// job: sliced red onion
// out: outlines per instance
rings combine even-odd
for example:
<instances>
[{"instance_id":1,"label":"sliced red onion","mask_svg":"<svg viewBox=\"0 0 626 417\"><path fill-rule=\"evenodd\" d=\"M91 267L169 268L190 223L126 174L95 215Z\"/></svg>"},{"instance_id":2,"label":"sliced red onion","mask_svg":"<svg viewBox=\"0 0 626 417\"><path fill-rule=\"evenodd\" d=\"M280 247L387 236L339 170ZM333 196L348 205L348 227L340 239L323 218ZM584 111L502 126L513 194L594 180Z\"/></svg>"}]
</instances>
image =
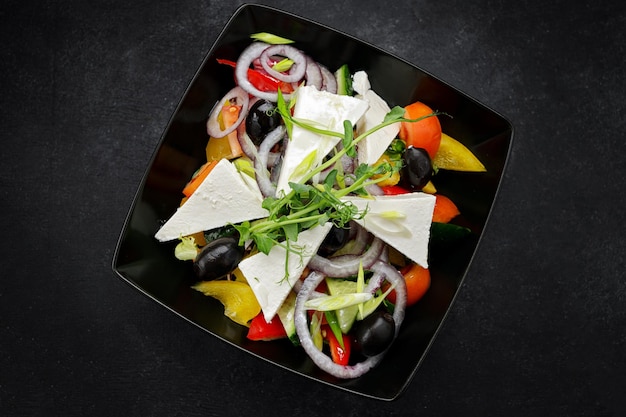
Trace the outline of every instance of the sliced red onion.
<instances>
[{"instance_id":1,"label":"sliced red onion","mask_svg":"<svg viewBox=\"0 0 626 417\"><path fill-rule=\"evenodd\" d=\"M384 195L384 193L380 186L379 186L376 184L371 184L364 187L367 192L371 195L376 196L380 196Z\"/></svg>"},{"instance_id":2,"label":"sliced red onion","mask_svg":"<svg viewBox=\"0 0 626 417\"><path fill-rule=\"evenodd\" d=\"M270 168L276 165L278 162L281 156L282 155L278 152L270 152L268 156L267 166Z\"/></svg>"},{"instance_id":3,"label":"sliced red onion","mask_svg":"<svg viewBox=\"0 0 626 417\"><path fill-rule=\"evenodd\" d=\"M396 338L398 334L401 324L404 319L405 315L407 291L406 284L404 278L397 269L388 263L379 261L370 268L376 275L378 273L382 275L387 282L394 286L394 290L396 294L396 302L394 306L394 310L393 317L396 324Z\"/></svg>"},{"instance_id":4,"label":"sliced red onion","mask_svg":"<svg viewBox=\"0 0 626 417\"><path fill-rule=\"evenodd\" d=\"M247 92L252 95L259 98L265 99L272 102L276 102L278 96L277 92L264 92L257 89L249 80L247 74L251 64L260 57L264 50L270 46L269 44L261 42L253 42L242 52L237 61L235 71L235 77L239 86ZM289 100L292 94L283 93L285 100Z\"/></svg>"},{"instance_id":5,"label":"sliced red onion","mask_svg":"<svg viewBox=\"0 0 626 417\"><path fill-rule=\"evenodd\" d=\"M318 349L315 345L310 334L305 306L306 301L310 299L315 289L325 278L324 274L313 271L304 281L296 298L295 311L295 327L302 347L316 365L324 371L338 378L349 379L360 377L379 364L386 352L370 357L357 364L345 366L334 363L331 358ZM396 295L396 303L393 314L396 330L395 336L397 337L401 325L404 318L406 301L406 287L403 277L392 266L378 262L372 268L376 274L382 276L395 287Z\"/></svg>"},{"instance_id":6,"label":"sliced red onion","mask_svg":"<svg viewBox=\"0 0 626 417\"><path fill-rule=\"evenodd\" d=\"M260 61L263 68L269 75L279 80L290 83L299 81L304 77L307 65L307 58L301 51L294 47L289 45L272 45L265 49L261 54ZM294 63L288 73L279 72L273 69L269 63L271 55L278 55L286 57L292 60Z\"/></svg>"},{"instance_id":7,"label":"sliced red onion","mask_svg":"<svg viewBox=\"0 0 626 417\"><path fill-rule=\"evenodd\" d=\"M384 242L375 236L369 249L361 256L353 255L346 255L339 257L329 259L318 255L314 255L309 262L308 267L314 271L318 271L328 276L335 277L349 277L357 274L361 264L366 270L377 261L384 247Z\"/></svg>"},{"instance_id":8,"label":"sliced red onion","mask_svg":"<svg viewBox=\"0 0 626 417\"><path fill-rule=\"evenodd\" d=\"M271 181L269 172L267 167L270 150L279 142L282 140L286 132L285 127L281 125L269 132L263 140L259 148L257 157L254 162L254 166L256 175L256 179L260 190L264 197L272 196L275 195L276 187Z\"/></svg>"},{"instance_id":9,"label":"sliced red onion","mask_svg":"<svg viewBox=\"0 0 626 417\"><path fill-rule=\"evenodd\" d=\"M242 128L238 130L238 140L243 152L250 160L255 161L258 157L258 152L256 146L248 135L245 130L245 124L242 124Z\"/></svg>"},{"instance_id":10,"label":"sliced red onion","mask_svg":"<svg viewBox=\"0 0 626 417\"><path fill-rule=\"evenodd\" d=\"M247 93L241 87L237 86L230 90L214 107L207 121L207 132L209 136L216 138L221 138L236 130L245 119L248 112L249 98ZM219 114L227 101L243 106L242 107L237 120L233 125L223 130L221 128L218 119Z\"/></svg>"},{"instance_id":11,"label":"sliced red onion","mask_svg":"<svg viewBox=\"0 0 626 417\"><path fill-rule=\"evenodd\" d=\"M368 231L357 223L353 221L350 228L349 247L347 243L340 251L341 255L361 255L365 249L370 240L370 235ZM337 259L337 257L333 257L335 258L330 259Z\"/></svg>"},{"instance_id":12,"label":"sliced red onion","mask_svg":"<svg viewBox=\"0 0 626 417\"><path fill-rule=\"evenodd\" d=\"M323 80L321 70L319 65L309 57L307 55L307 63L305 75L306 81L306 85L311 86L315 86L319 90L321 89Z\"/></svg>"},{"instance_id":13,"label":"sliced red onion","mask_svg":"<svg viewBox=\"0 0 626 417\"><path fill-rule=\"evenodd\" d=\"M283 160L282 155L279 155L273 163L271 161L271 154L270 156L270 160L268 160L268 167L272 167L271 168L270 180L274 183L277 183L280 173L282 166Z\"/></svg>"},{"instance_id":14,"label":"sliced red onion","mask_svg":"<svg viewBox=\"0 0 626 417\"><path fill-rule=\"evenodd\" d=\"M353 173L355 168L356 163L355 158L353 158L349 156L344 154L341 158L342 168L343 166L344 173Z\"/></svg>"},{"instance_id":15,"label":"sliced red onion","mask_svg":"<svg viewBox=\"0 0 626 417\"><path fill-rule=\"evenodd\" d=\"M335 94L337 93L337 81L333 73L324 66L318 63L321 72L322 78L322 85L321 89L329 92Z\"/></svg>"}]
</instances>

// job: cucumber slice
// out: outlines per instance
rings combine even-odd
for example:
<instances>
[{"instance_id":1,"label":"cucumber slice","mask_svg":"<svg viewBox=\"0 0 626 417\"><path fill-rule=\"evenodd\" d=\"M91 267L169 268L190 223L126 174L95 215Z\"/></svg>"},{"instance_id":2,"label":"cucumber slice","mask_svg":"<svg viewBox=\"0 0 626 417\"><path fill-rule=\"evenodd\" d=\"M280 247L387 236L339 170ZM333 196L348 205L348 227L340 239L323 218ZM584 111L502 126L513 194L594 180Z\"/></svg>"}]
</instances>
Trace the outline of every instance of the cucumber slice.
<instances>
[{"instance_id":1,"label":"cucumber slice","mask_svg":"<svg viewBox=\"0 0 626 417\"><path fill-rule=\"evenodd\" d=\"M352 81L352 77L347 64L343 64L334 74L337 81L337 94L342 95L347 95L352 96L353 94Z\"/></svg>"},{"instance_id":2,"label":"cucumber slice","mask_svg":"<svg viewBox=\"0 0 626 417\"><path fill-rule=\"evenodd\" d=\"M349 307L343 308L336 311L337 320L341 329L344 334L348 333L356 319L358 312L358 305L354 305ZM335 295L355 293L356 291L356 282L344 279L328 278L326 280L327 286L331 295Z\"/></svg>"},{"instance_id":3,"label":"cucumber slice","mask_svg":"<svg viewBox=\"0 0 626 417\"><path fill-rule=\"evenodd\" d=\"M292 343L296 346L300 346L300 341L297 335L295 325L295 310L296 294L292 291L291 291L277 312L277 314L279 317L288 337Z\"/></svg>"},{"instance_id":4,"label":"cucumber slice","mask_svg":"<svg viewBox=\"0 0 626 417\"><path fill-rule=\"evenodd\" d=\"M448 244L457 242L470 235L472 232L470 228L449 223L445 223L433 222L431 226L431 244Z\"/></svg>"}]
</instances>

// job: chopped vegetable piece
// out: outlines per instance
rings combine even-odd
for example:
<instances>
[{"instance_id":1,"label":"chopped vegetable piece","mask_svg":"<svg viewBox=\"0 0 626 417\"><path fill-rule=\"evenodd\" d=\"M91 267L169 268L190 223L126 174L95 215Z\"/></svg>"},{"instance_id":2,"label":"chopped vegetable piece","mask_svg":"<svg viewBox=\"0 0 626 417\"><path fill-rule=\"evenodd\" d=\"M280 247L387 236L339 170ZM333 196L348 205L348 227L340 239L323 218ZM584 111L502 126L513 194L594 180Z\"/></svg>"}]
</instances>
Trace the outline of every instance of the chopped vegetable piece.
<instances>
[{"instance_id":1,"label":"chopped vegetable piece","mask_svg":"<svg viewBox=\"0 0 626 417\"><path fill-rule=\"evenodd\" d=\"M405 142L407 147L424 148L432 159L439 150L442 134L441 126L437 116L429 116L434 113L432 109L424 103L417 101L405 107L405 117L408 119L417 119L422 117L426 118L416 122L402 122L399 137Z\"/></svg>"},{"instance_id":2,"label":"chopped vegetable piece","mask_svg":"<svg viewBox=\"0 0 626 417\"><path fill-rule=\"evenodd\" d=\"M358 311L358 306L355 305L335 310L338 323L343 333L348 333L356 319ZM326 278L326 284L331 295L348 294L356 292L356 282L351 280L332 278Z\"/></svg>"},{"instance_id":3,"label":"chopped vegetable piece","mask_svg":"<svg viewBox=\"0 0 626 417\"><path fill-rule=\"evenodd\" d=\"M357 320L363 320L377 310L378 306L382 303L393 290L394 286L392 285L386 289L384 293L373 298L362 304L362 308L359 312L357 316Z\"/></svg>"},{"instance_id":4,"label":"chopped vegetable piece","mask_svg":"<svg viewBox=\"0 0 626 417\"><path fill-rule=\"evenodd\" d=\"M369 293L357 292L358 293L324 296L308 300L305 304L305 308L321 311L337 310L338 309L344 308L362 303L372 298L372 294Z\"/></svg>"},{"instance_id":5,"label":"chopped vegetable piece","mask_svg":"<svg viewBox=\"0 0 626 417\"><path fill-rule=\"evenodd\" d=\"M229 141L228 135L220 138L210 137L205 148L205 150L207 161L218 161L224 158L227 159L233 159L233 156Z\"/></svg>"},{"instance_id":6,"label":"chopped vegetable piece","mask_svg":"<svg viewBox=\"0 0 626 417\"><path fill-rule=\"evenodd\" d=\"M267 322L262 313L260 313L252 319L248 333L247 338L254 341L268 341L286 338L287 334L283 325L278 316L275 316L271 321Z\"/></svg>"},{"instance_id":7,"label":"chopped vegetable piece","mask_svg":"<svg viewBox=\"0 0 626 417\"><path fill-rule=\"evenodd\" d=\"M450 223L432 222L431 229L430 240L432 245L443 245L452 243L461 240L472 233L471 229L466 227Z\"/></svg>"},{"instance_id":8,"label":"chopped vegetable piece","mask_svg":"<svg viewBox=\"0 0 626 417\"><path fill-rule=\"evenodd\" d=\"M334 74L337 81L337 94L342 95L349 95L349 96L353 95L352 78L347 64L343 64Z\"/></svg>"},{"instance_id":9,"label":"chopped vegetable piece","mask_svg":"<svg viewBox=\"0 0 626 417\"><path fill-rule=\"evenodd\" d=\"M372 179L385 178L380 181L377 184L382 187L393 186L399 183L400 179L400 173L401 161L394 161L387 155L384 153L374 165L374 167L380 166L384 164L398 164L397 169L392 170L391 176L387 171L381 174L376 174L372 176Z\"/></svg>"},{"instance_id":10,"label":"chopped vegetable piece","mask_svg":"<svg viewBox=\"0 0 626 417\"><path fill-rule=\"evenodd\" d=\"M292 93L294 90L293 86L289 83L281 81L260 70L250 68L247 72L248 79L252 85L260 91L265 92L275 92L280 88L281 91L285 93ZM236 69L236 62L223 59L217 59L218 63L230 66Z\"/></svg>"},{"instance_id":11,"label":"chopped vegetable piece","mask_svg":"<svg viewBox=\"0 0 626 417\"><path fill-rule=\"evenodd\" d=\"M323 312L316 311L311 317L310 330L311 335L313 343L318 350L322 351L323 347L322 324Z\"/></svg>"},{"instance_id":12,"label":"chopped vegetable piece","mask_svg":"<svg viewBox=\"0 0 626 417\"><path fill-rule=\"evenodd\" d=\"M385 186L381 187L382 190L385 195L399 195L409 193L410 191L405 188L398 185L392 185L388 186Z\"/></svg>"},{"instance_id":13,"label":"chopped vegetable piece","mask_svg":"<svg viewBox=\"0 0 626 417\"><path fill-rule=\"evenodd\" d=\"M289 39L265 32L261 32L250 35L251 38L257 40L270 44L287 44L294 43L294 41Z\"/></svg>"},{"instance_id":14,"label":"chopped vegetable piece","mask_svg":"<svg viewBox=\"0 0 626 417\"><path fill-rule=\"evenodd\" d=\"M344 348L342 333L335 311L331 310L329 311L325 311L324 314L327 323L330 329L334 335L337 339L341 347Z\"/></svg>"},{"instance_id":15,"label":"chopped vegetable piece","mask_svg":"<svg viewBox=\"0 0 626 417\"><path fill-rule=\"evenodd\" d=\"M485 172L486 168L480 161L464 144L444 133L441 136L441 143L439 149L433 158L433 163L438 169L442 169L469 172Z\"/></svg>"},{"instance_id":16,"label":"chopped vegetable piece","mask_svg":"<svg viewBox=\"0 0 626 417\"><path fill-rule=\"evenodd\" d=\"M435 205L433 213L433 222L447 223L455 217L459 215L460 213L459 209L451 199L443 195L439 194L435 194Z\"/></svg>"},{"instance_id":17,"label":"chopped vegetable piece","mask_svg":"<svg viewBox=\"0 0 626 417\"><path fill-rule=\"evenodd\" d=\"M432 182L433 181L429 181L424 187L421 191L430 194L434 194L438 191Z\"/></svg>"},{"instance_id":18,"label":"chopped vegetable piece","mask_svg":"<svg viewBox=\"0 0 626 417\"><path fill-rule=\"evenodd\" d=\"M401 272L405 281L407 289L407 298L406 303L407 307L417 303L424 295L430 287L431 279L429 269L423 267L417 264L411 264L403 268ZM388 300L395 304L396 300L395 291L391 291L387 297Z\"/></svg>"},{"instance_id":19,"label":"chopped vegetable piece","mask_svg":"<svg viewBox=\"0 0 626 417\"><path fill-rule=\"evenodd\" d=\"M222 113L222 117L224 128L228 128L237 122L241 111L241 106L235 105L229 105L223 107ZM237 129L227 135L228 141L231 151L231 159L241 156L243 152L238 139L238 134Z\"/></svg>"},{"instance_id":20,"label":"chopped vegetable piece","mask_svg":"<svg viewBox=\"0 0 626 417\"><path fill-rule=\"evenodd\" d=\"M277 314L283 326L287 336L294 345L299 345L299 339L296 333L295 326L294 318L295 314L295 309L296 293L291 291L277 312Z\"/></svg>"},{"instance_id":21,"label":"chopped vegetable piece","mask_svg":"<svg viewBox=\"0 0 626 417\"><path fill-rule=\"evenodd\" d=\"M187 197L191 196L193 193L209 174L214 167L216 166L218 161L210 161L201 166L194 174L191 179L183 189L183 194Z\"/></svg>"},{"instance_id":22,"label":"chopped vegetable piece","mask_svg":"<svg viewBox=\"0 0 626 417\"><path fill-rule=\"evenodd\" d=\"M348 365L350 357L352 340L346 335L342 334L342 341L340 342L332 331L329 326L323 326L322 333L327 341L328 341L331 355L331 357L334 363L345 366Z\"/></svg>"},{"instance_id":23,"label":"chopped vegetable piece","mask_svg":"<svg viewBox=\"0 0 626 417\"><path fill-rule=\"evenodd\" d=\"M248 322L260 313L261 308L250 286L246 283L238 281L232 281L220 280L218 281L203 281L193 286L192 288L218 300L224 305L224 314L235 322L248 327Z\"/></svg>"},{"instance_id":24,"label":"chopped vegetable piece","mask_svg":"<svg viewBox=\"0 0 626 417\"><path fill-rule=\"evenodd\" d=\"M175 257L180 260L195 260L199 250L195 242L195 237L182 237L180 241L175 248Z\"/></svg>"}]
</instances>

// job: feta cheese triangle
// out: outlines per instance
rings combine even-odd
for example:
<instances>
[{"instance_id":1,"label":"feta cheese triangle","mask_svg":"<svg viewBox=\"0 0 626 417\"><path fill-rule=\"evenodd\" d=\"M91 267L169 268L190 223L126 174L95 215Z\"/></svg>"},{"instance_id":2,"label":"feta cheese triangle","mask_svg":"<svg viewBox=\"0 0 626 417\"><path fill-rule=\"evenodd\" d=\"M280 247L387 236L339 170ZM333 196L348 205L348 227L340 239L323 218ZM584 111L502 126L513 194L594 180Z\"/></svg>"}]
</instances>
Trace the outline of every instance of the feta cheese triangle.
<instances>
[{"instance_id":1,"label":"feta cheese triangle","mask_svg":"<svg viewBox=\"0 0 626 417\"><path fill-rule=\"evenodd\" d=\"M317 226L299 233L297 242L290 242L291 247L302 253L302 257L297 253L290 252L288 259L286 249L281 246L274 246L267 255L260 252L241 261L239 267L253 291L261 307L266 321L270 321L274 317L311 258L316 253L332 226L331 222L321 226ZM285 260L289 260L286 270L285 266Z\"/></svg>"},{"instance_id":2,"label":"feta cheese triangle","mask_svg":"<svg viewBox=\"0 0 626 417\"><path fill-rule=\"evenodd\" d=\"M361 134L382 123L385 117L391 110L387 102L372 90L369 81L367 74L363 71L357 71L353 77L353 88L359 94L355 97L365 100L369 106L366 112L356 125L358 134ZM401 123L395 123L379 130L371 134L362 140L357 146L357 150L358 162L370 165L375 164L383 154L389 145L398 134L400 130Z\"/></svg>"},{"instance_id":3,"label":"feta cheese triangle","mask_svg":"<svg viewBox=\"0 0 626 417\"><path fill-rule=\"evenodd\" d=\"M358 162L372 165L377 162L400 131L400 123L394 123L372 133L362 140L357 146L357 150ZM357 96L369 102L369 107L367 111L357 124L357 133L361 134L382 123L385 117L391 110L386 102L372 90L368 90L363 96Z\"/></svg>"},{"instance_id":4,"label":"feta cheese triangle","mask_svg":"<svg viewBox=\"0 0 626 417\"><path fill-rule=\"evenodd\" d=\"M349 201L356 205L359 210L368 210L363 219L356 221L370 232L424 268L428 268L428 248L432 218L436 198L432 195L420 192L389 196L377 196L372 199L357 197L344 197L342 201Z\"/></svg>"},{"instance_id":5,"label":"feta cheese triangle","mask_svg":"<svg viewBox=\"0 0 626 417\"><path fill-rule=\"evenodd\" d=\"M343 122L348 119L354 126L369 107L366 101L349 96L333 94L326 91L320 91L312 86L304 86L297 89L293 117L319 128L340 133L344 131ZM289 182L296 182L303 178L310 170L316 168L323 160L326 155L336 146L340 139L336 137L319 134L298 126L294 125L292 129L291 139L287 144L281 169L277 184L277 195L283 190L286 194L289 190ZM303 163L308 165L303 167Z\"/></svg>"},{"instance_id":6,"label":"feta cheese triangle","mask_svg":"<svg viewBox=\"0 0 626 417\"><path fill-rule=\"evenodd\" d=\"M167 241L198 232L209 230L231 223L238 223L244 221L266 217L270 214L261 206L263 198L256 181L244 174L239 173L234 165L226 159L221 159L196 190L160 229L154 236L160 241Z\"/></svg>"}]
</instances>

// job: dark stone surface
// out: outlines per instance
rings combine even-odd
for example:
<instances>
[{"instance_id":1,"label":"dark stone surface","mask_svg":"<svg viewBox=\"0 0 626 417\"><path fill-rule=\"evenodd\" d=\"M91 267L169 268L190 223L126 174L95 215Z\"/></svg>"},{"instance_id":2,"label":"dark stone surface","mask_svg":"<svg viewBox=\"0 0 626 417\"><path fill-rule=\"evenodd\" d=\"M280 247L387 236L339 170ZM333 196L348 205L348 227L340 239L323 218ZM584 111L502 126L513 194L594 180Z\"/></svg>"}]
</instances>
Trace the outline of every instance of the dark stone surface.
<instances>
[{"instance_id":1,"label":"dark stone surface","mask_svg":"<svg viewBox=\"0 0 626 417\"><path fill-rule=\"evenodd\" d=\"M622 1L585 2L479 1L348 1L331 4L323 1L272 1L264 2L346 32L411 61L505 115L516 127L508 169L484 239L455 303L425 362L406 392L393 403L381 402L345 393L276 368L212 338L139 294L113 275L110 264L119 231L138 184L167 121L208 49L240 2L190 1L4 1L0 7L1 61L0 230L4 231L0 259L0 414L36 416L64 415L267 416L287 415L400 416L506 415L511 416L616 416L625 414L626 286L623 193L626 189L624 71L626 12Z\"/></svg>"}]
</instances>

